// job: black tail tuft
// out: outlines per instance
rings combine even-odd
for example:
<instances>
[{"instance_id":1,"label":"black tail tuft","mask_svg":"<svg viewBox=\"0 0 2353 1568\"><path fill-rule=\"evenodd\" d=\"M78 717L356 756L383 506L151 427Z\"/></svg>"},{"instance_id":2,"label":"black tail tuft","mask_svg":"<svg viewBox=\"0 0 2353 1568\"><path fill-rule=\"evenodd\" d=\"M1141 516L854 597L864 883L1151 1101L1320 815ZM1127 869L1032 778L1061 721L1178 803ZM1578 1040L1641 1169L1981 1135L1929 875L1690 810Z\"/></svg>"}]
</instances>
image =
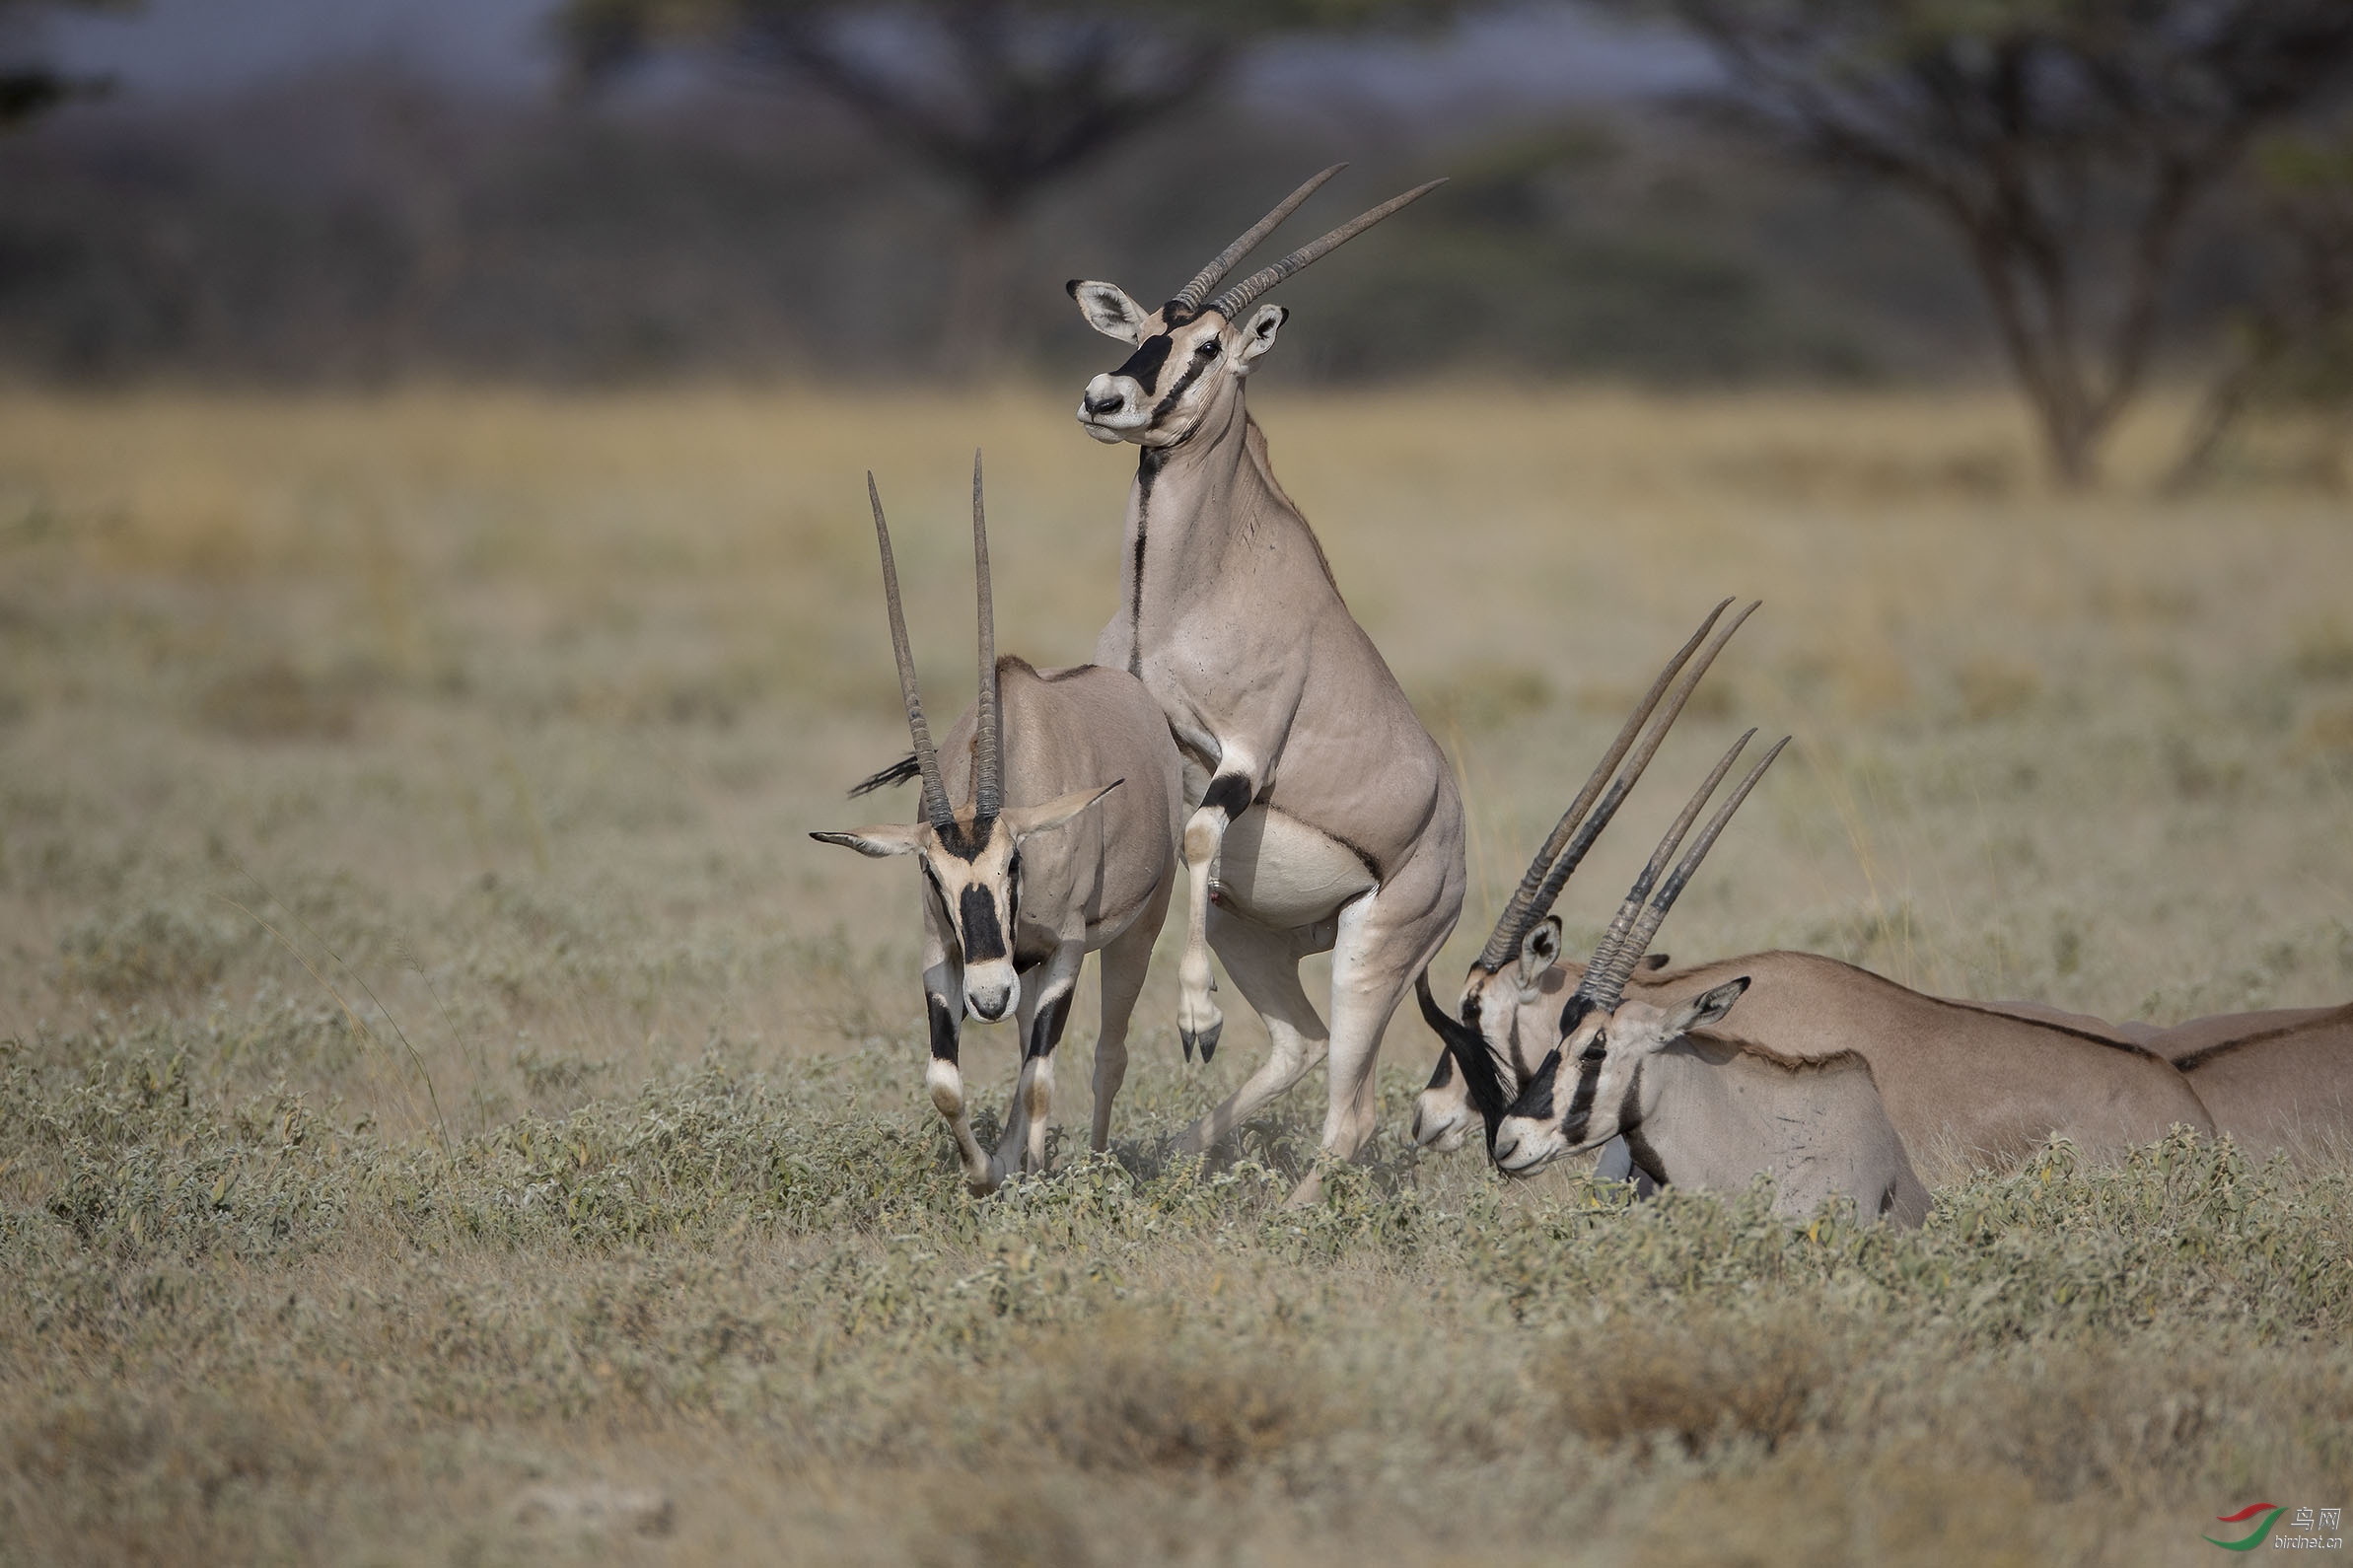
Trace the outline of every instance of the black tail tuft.
<instances>
[{"instance_id":1,"label":"black tail tuft","mask_svg":"<svg viewBox=\"0 0 2353 1568\"><path fill-rule=\"evenodd\" d=\"M908 782L918 777L920 771L915 754L911 753L859 782L848 791L849 798L855 799L881 789Z\"/></svg>"}]
</instances>

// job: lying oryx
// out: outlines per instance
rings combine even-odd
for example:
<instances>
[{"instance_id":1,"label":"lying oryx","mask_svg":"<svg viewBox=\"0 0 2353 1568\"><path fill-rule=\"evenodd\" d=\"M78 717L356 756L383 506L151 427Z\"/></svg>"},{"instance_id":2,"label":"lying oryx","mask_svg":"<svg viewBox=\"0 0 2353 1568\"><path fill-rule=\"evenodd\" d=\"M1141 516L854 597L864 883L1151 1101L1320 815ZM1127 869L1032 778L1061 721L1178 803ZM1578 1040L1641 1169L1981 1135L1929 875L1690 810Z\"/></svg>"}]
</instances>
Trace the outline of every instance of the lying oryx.
<instances>
[{"instance_id":1,"label":"lying oryx","mask_svg":"<svg viewBox=\"0 0 2353 1568\"><path fill-rule=\"evenodd\" d=\"M945 760L934 750L921 706L884 512L868 476L892 643L921 785L922 822L811 835L876 857L913 853L922 873L923 973L930 1027L929 1093L957 1141L966 1182L976 1194L994 1190L1018 1154L1023 1172L1042 1170L1053 1063L1085 954L1101 949L1102 1018L1096 1055L1091 1148L1105 1148L1111 1105L1125 1073L1125 1033L1175 884L1175 845L1182 811L1180 766L1159 707L1131 675L1094 666L1039 672L1015 656L997 657L978 455L972 494L979 649L979 698L947 732ZM959 1060L961 1020L967 1011L983 1023L1018 1014L1023 1059L1015 1102L994 1158L982 1150L969 1127ZM893 767L867 786L901 776Z\"/></svg>"},{"instance_id":2,"label":"lying oryx","mask_svg":"<svg viewBox=\"0 0 2353 1568\"><path fill-rule=\"evenodd\" d=\"M1736 810L1787 742L1773 748L1730 797L1663 885L1658 881L1694 819L1749 738L1745 734L1704 782L1641 873L1560 1016L1561 1035L1516 1103L1505 1105L1502 1075L1483 1035L1439 1012L1424 980L1418 988L1426 1016L1447 1040L1486 1125L1492 1159L1508 1174L1526 1175L1562 1156L1624 1138L1636 1168L1656 1183L1704 1190L1741 1189L1761 1173L1776 1181L1776 1212L1803 1217L1832 1198L1845 1198L1862 1217L1918 1225L1929 1202L1863 1060L1851 1052L1805 1063L1692 1033L1722 1023L1749 985L1738 976L1668 1008L1623 998L1624 987L1664 918ZM1575 1089L1564 1101L1553 1094L1562 1057L1576 1062Z\"/></svg>"},{"instance_id":3,"label":"lying oryx","mask_svg":"<svg viewBox=\"0 0 2353 1568\"><path fill-rule=\"evenodd\" d=\"M2160 1033L2152 1044L2172 1057L2210 1113L2217 1130L2230 1136L2258 1161L2277 1151L2353 1154L2353 1003L2333 1009L2300 1009L2232 1016L2240 1022L2235 1033L2213 1039L2229 1019L2200 1020Z\"/></svg>"},{"instance_id":4,"label":"lying oryx","mask_svg":"<svg viewBox=\"0 0 2353 1568\"><path fill-rule=\"evenodd\" d=\"M1092 378L1077 416L1092 438L1142 447L1126 512L1121 604L1097 644L1096 660L1136 675L1159 703L1185 758L1185 798L1196 805L1181 838L1191 899L1177 1018L1186 1050L1214 1051L1222 1027L1208 955L1213 948L1271 1034L1271 1057L1239 1091L1187 1129L1179 1147L1202 1152L1329 1053L1329 1098L1321 1145L1341 1157L1356 1155L1375 1130L1374 1067L1383 1033L1406 986L1454 928L1464 889L1464 820L1452 772L1377 650L1344 605L1314 533L1271 473L1265 439L1245 405L1245 378L1288 316L1278 305L1243 312L1267 289L1430 189L1422 185L1214 296L1209 291L1336 169L1305 183L1156 311L1107 282L1073 280L1068 287L1091 325L1134 348L1117 370ZM1329 1034L1298 981L1302 959L1332 951ZM1318 1190L1312 1174L1294 1197Z\"/></svg>"},{"instance_id":5,"label":"lying oryx","mask_svg":"<svg viewBox=\"0 0 2353 1568\"><path fill-rule=\"evenodd\" d=\"M1724 1032L1767 1056L1813 1062L1852 1051L1869 1063L1891 1118L1918 1164L1949 1161L1959 1168L2013 1161L2057 1136L2102 1157L2162 1136L2176 1121L2207 1131L2214 1124L2188 1083L2156 1051L2094 1020L2071 1023L2032 1004L1988 1005L1928 997L1835 960L1801 953L1767 952L1682 969L1639 973L1625 982L1630 997L1670 1009L1738 977L1751 981L1736 1022ZM1562 1010L1585 976L1579 966L1561 960L1560 921L1545 912L1659 738L1656 727L1621 777L1604 787L1677 666L1672 663L1536 856L1465 979L1457 1016L1446 1025L1483 1038L1509 1101L1519 1097L1559 1034ZM1413 1126L1416 1141L1444 1152L1459 1146L1476 1114L1452 1051L1446 1051L1417 1103ZM1686 671L1676 700L1695 677Z\"/></svg>"}]
</instances>

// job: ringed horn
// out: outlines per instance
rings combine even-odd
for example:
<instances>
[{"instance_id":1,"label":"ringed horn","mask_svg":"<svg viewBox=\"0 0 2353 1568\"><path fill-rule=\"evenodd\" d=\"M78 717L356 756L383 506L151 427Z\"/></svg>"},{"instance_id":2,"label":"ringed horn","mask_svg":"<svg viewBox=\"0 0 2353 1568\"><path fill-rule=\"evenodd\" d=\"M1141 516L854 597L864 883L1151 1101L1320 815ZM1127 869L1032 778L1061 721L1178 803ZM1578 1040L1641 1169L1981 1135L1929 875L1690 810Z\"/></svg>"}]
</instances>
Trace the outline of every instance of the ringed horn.
<instances>
[{"instance_id":1,"label":"ringed horn","mask_svg":"<svg viewBox=\"0 0 2353 1568\"><path fill-rule=\"evenodd\" d=\"M1671 826L1595 950L1570 1007L1582 1000L1592 1009L1610 1013L1618 1006L1625 984L1666 916L1732 817L1789 743L1789 736L1774 745L1729 796L1653 897L1650 891L1690 826L1754 733L1752 728L1736 741Z\"/></svg>"},{"instance_id":2,"label":"ringed horn","mask_svg":"<svg viewBox=\"0 0 2353 1568\"><path fill-rule=\"evenodd\" d=\"M984 822L998 815L1002 807L1002 741L994 655L993 606L983 507L980 453L975 452L973 486L973 533L978 605L978 696L975 731L974 806L976 821ZM948 831L956 821L920 698L890 535L872 471L866 476L880 553L891 642L921 786L923 815L935 831Z\"/></svg>"},{"instance_id":3,"label":"ringed horn","mask_svg":"<svg viewBox=\"0 0 2353 1568\"><path fill-rule=\"evenodd\" d=\"M1252 300L1332 250L1446 182L1443 178L1428 181L1364 213L1202 304L1203 297L1313 193L1347 166L1339 163L1311 178L1206 265L1170 303L1181 306L1187 318L1204 310L1215 311L1230 320Z\"/></svg>"},{"instance_id":4,"label":"ringed horn","mask_svg":"<svg viewBox=\"0 0 2353 1568\"><path fill-rule=\"evenodd\" d=\"M1762 602L1751 602L1726 622L1692 664L1693 655L1733 600L1721 601L1663 671L1626 720L1613 743L1537 852L1501 915L1475 964L1490 975L1512 961L1529 929L1549 911L1564 885L1640 777L1716 655ZM1665 696L1666 704L1621 775L1611 778Z\"/></svg>"}]
</instances>

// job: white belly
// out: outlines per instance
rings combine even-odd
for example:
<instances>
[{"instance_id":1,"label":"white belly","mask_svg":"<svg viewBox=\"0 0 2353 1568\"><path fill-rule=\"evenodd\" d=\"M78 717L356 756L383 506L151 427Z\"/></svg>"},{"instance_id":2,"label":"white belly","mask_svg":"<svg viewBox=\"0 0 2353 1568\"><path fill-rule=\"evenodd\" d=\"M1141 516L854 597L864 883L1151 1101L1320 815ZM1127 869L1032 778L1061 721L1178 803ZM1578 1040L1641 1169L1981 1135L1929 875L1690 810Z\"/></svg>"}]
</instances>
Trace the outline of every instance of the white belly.
<instances>
[{"instance_id":1,"label":"white belly","mask_svg":"<svg viewBox=\"0 0 2353 1568\"><path fill-rule=\"evenodd\" d=\"M1228 826L1219 858L1219 895L1222 901L1261 924L1279 929L1311 925L1332 918L1340 906L1376 887L1372 873L1354 851L1317 829L1263 806L1253 806Z\"/></svg>"}]
</instances>

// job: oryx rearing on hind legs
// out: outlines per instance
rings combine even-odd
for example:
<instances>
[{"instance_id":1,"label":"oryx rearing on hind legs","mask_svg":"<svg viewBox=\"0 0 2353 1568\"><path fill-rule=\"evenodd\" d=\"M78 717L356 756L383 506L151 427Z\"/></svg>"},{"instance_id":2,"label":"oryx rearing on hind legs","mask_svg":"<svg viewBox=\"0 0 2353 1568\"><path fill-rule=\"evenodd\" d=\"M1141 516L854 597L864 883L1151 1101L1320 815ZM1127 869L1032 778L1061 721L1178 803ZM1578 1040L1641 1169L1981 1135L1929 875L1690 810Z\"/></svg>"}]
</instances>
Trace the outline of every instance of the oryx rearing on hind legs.
<instances>
[{"instance_id":1,"label":"oryx rearing on hind legs","mask_svg":"<svg viewBox=\"0 0 2353 1568\"><path fill-rule=\"evenodd\" d=\"M973 532L978 601L979 695L935 750L921 706L887 524L869 475L892 645L921 786L922 821L812 835L874 857L914 854L922 873L923 972L931 1038L929 1094L954 1134L967 1184L978 1194L993 1190L1018 1157L1023 1171L1043 1169L1053 1063L1085 954L1101 949L1102 1018L1097 1048L1091 1148L1105 1148L1111 1105L1125 1073L1125 1033L1175 883L1175 846L1182 810L1180 765L1159 707L1130 675L1094 666L1039 672L1016 656L997 657L978 454L973 483ZM1015 1103L993 1158L970 1131L959 1057L962 1019L967 1014L986 1023L1018 1016L1023 1057ZM892 767L868 784L899 777Z\"/></svg>"},{"instance_id":2,"label":"oryx rearing on hind legs","mask_svg":"<svg viewBox=\"0 0 2353 1568\"><path fill-rule=\"evenodd\" d=\"M1271 472L1265 438L1245 407L1245 378L1287 319L1279 305L1244 311L1266 290L1433 187L1418 186L1212 297L1227 273L1337 169L1310 179L1158 309L1148 311L1111 283L1075 280L1067 287L1092 325L1135 349L1120 367L1090 382L1077 416L1091 437L1142 447L1125 518L1121 605L1097 643L1097 661L1131 671L1160 703L1186 762L1185 795L1195 806L1181 840L1191 898L1177 1020L1187 1049L1214 1050L1223 1021L1211 997L1211 948L1269 1029L1271 1057L1240 1090L1187 1130L1180 1146L1202 1152L1329 1053L1329 1100L1321 1146L1342 1158L1357 1155L1374 1130L1373 1071L1384 1029L1407 985L1452 930L1464 892L1464 835L1460 796L1446 760L1341 598L1314 533ZM1308 954L1333 952L1329 1034L1300 986L1296 967ZM1312 1174L1294 1197L1318 1190Z\"/></svg>"}]
</instances>

